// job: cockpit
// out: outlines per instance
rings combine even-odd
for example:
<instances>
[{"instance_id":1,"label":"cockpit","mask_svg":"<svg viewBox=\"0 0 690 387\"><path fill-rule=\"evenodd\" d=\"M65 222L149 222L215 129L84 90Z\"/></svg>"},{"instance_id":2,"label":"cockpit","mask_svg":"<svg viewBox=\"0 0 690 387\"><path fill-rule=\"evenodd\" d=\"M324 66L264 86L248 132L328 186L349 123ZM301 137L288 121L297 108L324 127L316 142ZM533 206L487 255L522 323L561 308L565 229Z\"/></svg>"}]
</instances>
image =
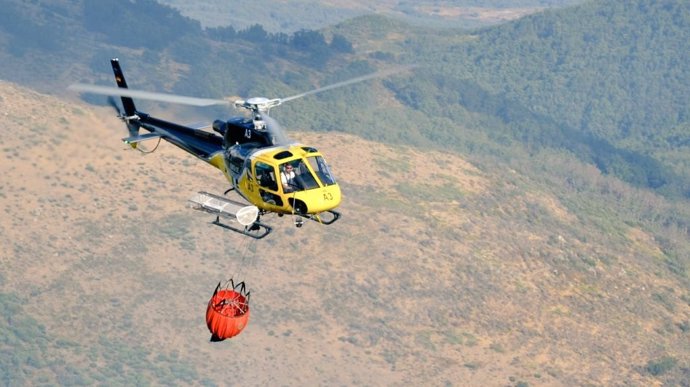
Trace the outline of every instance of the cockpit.
<instances>
[{"instance_id":1,"label":"cockpit","mask_svg":"<svg viewBox=\"0 0 690 387\"><path fill-rule=\"evenodd\" d=\"M301 159L292 160L279 165L281 184L284 192L288 193L290 192L303 191L335 184L335 179L322 156L309 156Z\"/></svg>"},{"instance_id":2,"label":"cockpit","mask_svg":"<svg viewBox=\"0 0 690 387\"><path fill-rule=\"evenodd\" d=\"M320 207L326 210L339 203L340 192L335 179L329 167L324 159L316 149L306 146L292 146L287 148L277 149L272 152L265 152L252 160L252 169L249 173L249 179L253 175L258 187L258 193L263 203L273 206L287 208L292 207L301 212L305 213L309 210L319 211ZM247 189L251 192L252 188Z\"/></svg>"},{"instance_id":3,"label":"cockpit","mask_svg":"<svg viewBox=\"0 0 690 387\"><path fill-rule=\"evenodd\" d=\"M277 166L261 161L257 161L255 165L255 173L260 187L270 191L288 193L304 191L336 184L335 179L328 166L322 156L318 155L306 155L305 157L299 158L290 157L287 161L279 162Z\"/></svg>"}]
</instances>

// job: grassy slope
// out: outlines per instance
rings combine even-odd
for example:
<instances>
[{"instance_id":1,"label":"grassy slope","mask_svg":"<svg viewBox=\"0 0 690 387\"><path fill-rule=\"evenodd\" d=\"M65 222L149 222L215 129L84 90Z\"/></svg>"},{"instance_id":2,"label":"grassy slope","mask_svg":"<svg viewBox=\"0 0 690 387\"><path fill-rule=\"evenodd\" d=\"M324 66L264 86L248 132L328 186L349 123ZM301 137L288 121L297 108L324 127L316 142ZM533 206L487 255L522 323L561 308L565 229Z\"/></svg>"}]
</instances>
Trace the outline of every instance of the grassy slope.
<instances>
[{"instance_id":1,"label":"grassy slope","mask_svg":"<svg viewBox=\"0 0 690 387\"><path fill-rule=\"evenodd\" d=\"M121 125L107 111L72 105L0 82L2 135L0 253L3 267L0 292L13 315L3 315L0 325L16 328L0 345L3 374L28 382L92 383L100 380L130 383L138 381L261 384L365 384L442 383L583 385L589 383L650 385L658 380L681 381L690 361L688 334L690 307L687 278L671 272L661 243L638 224L623 221L614 202L632 200L656 206L668 205L662 198L644 193L631 194L621 183L558 156L544 162L571 164L570 180L536 181L508 167L441 153L371 143L349 135L296 133L292 136L324 150L344 190L343 220L328 228L311 223L298 231L288 218L265 218L277 228L269 239L254 243L209 226L210 218L185 208L185 200L196 190L222 191L227 186L219 173L166 144L155 155L143 156L120 145ZM249 327L236 340L210 345L203 319L205 304L216 282L234 274L244 277L252 290L252 318ZM585 207L568 181L602 188L600 195L587 194ZM19 331L18 322L35 322L39 333ZM670 243L685 243L670 234Z\"/></svg>"}]
</instances>

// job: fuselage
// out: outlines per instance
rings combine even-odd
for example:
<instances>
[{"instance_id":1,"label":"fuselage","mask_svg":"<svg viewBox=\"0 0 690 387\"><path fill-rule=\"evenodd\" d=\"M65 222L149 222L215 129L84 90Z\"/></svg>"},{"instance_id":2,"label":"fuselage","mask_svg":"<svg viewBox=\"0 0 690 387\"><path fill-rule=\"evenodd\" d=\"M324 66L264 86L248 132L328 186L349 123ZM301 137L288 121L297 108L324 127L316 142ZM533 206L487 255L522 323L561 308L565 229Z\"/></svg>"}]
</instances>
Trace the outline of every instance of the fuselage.
<instances>
[{"instance_id":1,"label":"fuselage","mask_svg":"<svg viewBox=\"0 0 690 387\"><path fill-rule=\"evenodd\" d=\"M316 214L336 208L341 202L341 191L322 154L316 148L296 143L276 145L273 136L263 127L258 127L253 120L240 117L227 120L214 122L213 129L223 137L211 132L183 126L154 118L140 112L144 130L148 125L156 127L147 129L160 133L164 139L207 162L222 171L239 195L262 210L280 213Z\"/></svg>"},{"instance_id":2,"label":"fuselage","mask_svg":"<svg viewBox=\"0 0 690 387\"><path fill-rule=\"evenodd\" d=\"M245 101L236 101L235 106L251 110L253 118L235 117L225 121L217 120L212 123L213 132L160 119L137 110L132 96L151 99L151 93L129 90L118 59L114 57L111 62L118 90L104 90L100 87L89 87L87 91L110 95L120 95L124 111L118 115L127 125L129 136L123 140L135 149L139 142L157 138L165 140L221 170L238 193L253 205L266 212L296 213L329 225L339 218L339 214L331 210L339 205L341 198L340 189L323 157L315 148L290 142L277 128L278 126L268 114L268 109L281 103L281 99L252 98ZM185 103L207 107L209 100L184 98ZM318 214L325 211L330 212L331 218L324 221ZM151 133L140 135L141 128ZM158 94L157 99L166 95ZM171 100L169 96L162 100Z\"/></svg>"}]
</instances>

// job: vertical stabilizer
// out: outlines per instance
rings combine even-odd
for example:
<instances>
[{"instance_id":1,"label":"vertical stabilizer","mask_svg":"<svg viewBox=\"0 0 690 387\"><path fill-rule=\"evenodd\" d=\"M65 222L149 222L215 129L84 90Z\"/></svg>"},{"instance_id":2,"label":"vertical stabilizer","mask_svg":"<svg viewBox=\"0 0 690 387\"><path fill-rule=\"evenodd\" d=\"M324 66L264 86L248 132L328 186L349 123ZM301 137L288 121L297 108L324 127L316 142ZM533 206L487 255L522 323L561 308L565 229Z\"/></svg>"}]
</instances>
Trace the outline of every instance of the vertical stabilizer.
<instances>
[{"instance_id":1,"label":"vertical stabilizer","mask_svg":"<svg viewBox=\"0 0 690 387\"><path fill-rule=\"evenodd\" d=\"M115 58L111 59L111 63L115 77L116 82L119 88L128 88L124 75L120 66L119 59ZM126 117L135 116L136 109L133 101L131 97L122 96L121 98Z\"/></svg>"}]
</instances>

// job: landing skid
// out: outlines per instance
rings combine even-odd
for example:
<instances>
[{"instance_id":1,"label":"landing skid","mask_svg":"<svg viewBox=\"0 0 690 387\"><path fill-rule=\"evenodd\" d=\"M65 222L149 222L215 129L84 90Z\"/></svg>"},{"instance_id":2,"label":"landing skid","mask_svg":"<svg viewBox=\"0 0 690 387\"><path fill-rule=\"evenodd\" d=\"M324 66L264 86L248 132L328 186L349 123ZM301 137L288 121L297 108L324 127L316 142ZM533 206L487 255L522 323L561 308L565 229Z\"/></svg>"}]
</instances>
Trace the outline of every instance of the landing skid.
<instances>
[{"instance_id":1,"label":"landing skid","mask_svg":"<svg viewBox=\"0 0 690 387\"><path fill-rule=\"evenodd\" d=\"M272 231L271 227L260 222L260 216L262 213L257 207L234 201L221 196L202 191L193 196L189 200L191 208L216 215L216 217L212 224L256 239L260 239L266 236ZM221 217L235 223L239 225L231 225L227 223L221 222Z\"/></svg>"},{"instance_id":2,"label":"landing skid","mask_svg":"<svg viewBox=\"0 0 690 387\"><path fill-rule=\"evenodd\" d=\"M229 230L248 236L255 239L262 239L272 232L272 227L258 221L257 221L250 225L242 227L238 227L227 224L221 222L218 215L215 220L211 223L223 228Z\"/></svg>"},{"instance_id":3,"label":"landing skid","mask_svg":"<svg viewBox=\"0 0 690 387\"><path fill-rule=\"evenodd\" d=\"M341 214L339 212L328 210L330 211L325 211L315 215L309 214L304 214L306 215L296 213L295 215L320 223L324 225L329 225L334 223L340 218ZM300 223L297 227L301 227ZM325 217L324 214L328 214ZM298 224L296 221L296 225Z\"/></svg>"}]
</instances>

